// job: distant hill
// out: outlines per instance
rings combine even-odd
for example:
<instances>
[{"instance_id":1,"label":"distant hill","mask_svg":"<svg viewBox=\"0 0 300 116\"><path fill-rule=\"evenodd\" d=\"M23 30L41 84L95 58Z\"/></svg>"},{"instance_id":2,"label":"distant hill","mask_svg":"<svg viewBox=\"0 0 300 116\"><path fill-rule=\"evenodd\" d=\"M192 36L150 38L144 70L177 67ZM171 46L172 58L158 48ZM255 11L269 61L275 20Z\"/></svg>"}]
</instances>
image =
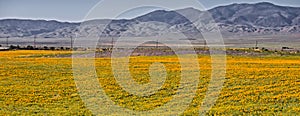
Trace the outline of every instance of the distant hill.
<instances>
[{"instance_id":1,"label":"distant hill","mask_svg":"<svg viewBox=\"0 0 300 116\"><path fill-rule=\"evenodd\" d=\"M66 29L75 28L80 25L76 23L71 23L54 21L36 20L29 20L11 19L3 19L5 20L0 20L0 36L3 37L9 36L12 37L24 37L37 35L45 33L49 33L54 32L60 29Z\"/></svg>"},{"instance_id":2,"label":"distant hill","mask_svg":"<svg viewBox=\"0 0 300 116\"><path fill-rule=\"evenodd\" d=\"M199 17L204 16L205 12L192 8L186 8L173 11L158 10L129 20L93 20L80 23L73 23L53 21L37 20L31 20L9 19L0 20L0 37L34 37L34 36L42 38L62 38L76 35L81 36L85 36L91 34L106 36L150 36L159 35L166 32L171 32L177 30L187 33L197 33L197 31L192 23L193 22L184 17L188 17L197 20ZM230 35L241 34L263 34L286 33L300 33L300 8L275 5L271 3L263 2L262 3L252 4L233 4L225 6L221 6L208 10L209 11L222 32ZM210 20L203 17L201 20L208 20L205 22L210 22ZM111 21L113 21L105 28L105 24ZM200 31L210 31L201 28L200 26ZM185 16L180 15L182 12Z\"/></svg>"},{"instance_id":3,"label":"distant hill","mask_svg":"<svg viewBox=\"0 0 300 116\"><path fill-rule=\"evenodd\" d=\"M216 22L229 24L242 25L260 26L265 27L280 27L298 25L300 24L300 8L287 7L279 6L274 5L274 4L263 2L264 3L250 4L234 4L226 6L222 6L209 10L210 14L211 12L214 18L215 18Z\"/></svg>"}]
</instances>

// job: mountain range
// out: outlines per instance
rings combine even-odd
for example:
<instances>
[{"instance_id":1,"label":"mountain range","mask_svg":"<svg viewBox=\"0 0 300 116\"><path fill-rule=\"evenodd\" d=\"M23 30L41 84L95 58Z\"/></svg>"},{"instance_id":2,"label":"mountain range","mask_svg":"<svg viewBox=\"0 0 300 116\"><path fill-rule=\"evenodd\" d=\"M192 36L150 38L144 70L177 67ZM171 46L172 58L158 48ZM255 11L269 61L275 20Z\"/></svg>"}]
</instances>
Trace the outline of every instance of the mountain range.
<instances>
[{"instance_id":1,"label":"mountain range","mask_svg":"<svg viewBox=\"0 0 300 116\"><path fill-rule=\"evenodd\" d=\"M117 20L101 19L85 21L80 23L60 22L52 20L51 21L41 20L8 19L4 19L0 20L0 38L13 37L27 37L50 38L63 38L73 36L86 36L90 35L101 36L131 36L135 37L140 36L155 36L170 32L175 32L179 31L188 34L198 33L204 31L212 31L209 24L216 24L218 28L223 34L230 35L244 35L252 34L257 35L281 33L300 33L300 8L296 7L280 6L265 2L253 4L234 4L216 7L204 12L194 8L179 9L171 11L161 10L157 10L132 19L123 19ZM214 21L206 17L208 12ZM200 19L203 24L197 24Z\"/></svg>"}]
</instances>

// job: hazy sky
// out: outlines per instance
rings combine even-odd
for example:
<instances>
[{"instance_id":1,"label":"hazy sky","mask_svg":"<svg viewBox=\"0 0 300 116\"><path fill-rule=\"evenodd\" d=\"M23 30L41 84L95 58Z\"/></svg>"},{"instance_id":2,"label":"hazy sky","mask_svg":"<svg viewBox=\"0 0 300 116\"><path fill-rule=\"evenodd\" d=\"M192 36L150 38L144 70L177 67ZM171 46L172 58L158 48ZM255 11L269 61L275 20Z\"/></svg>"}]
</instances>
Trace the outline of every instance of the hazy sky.
<instances>
[{"instance_id":1,"label":"hazy sky","mask_svg":"<svg viewBox=\"0 0 300 116\"><path fill-rule=\"evenodd\" d=\"M63 21L81 21L88 13L99 1L104 3L108 1L111 3L106 5L102 7L107 10L101 11L101 17L96 18L115 18L116 16L115 12L116 12L115 8L120 8L124 6L129 6L134 3L134 1L132 2L114 2L119 0L0 0L0 19L11 18L34 19L56 20ZM300 0L198 0L207 10L216 6L225 5L235 3L249 3L266 2L270 2L279 5L298 7L300 7ZM180 0L185 3L169 2L173 0L156 0L163 4L167 4L174 9L178 8L182 8L190 6L193 6L192 0ZM134 11L121 16L118 18L131 18L135 16L143 14L146 12L152 11L156 7L146 7L139 10ZM145 1L145 4L154 1L152 0L135 0L138 1Z\"/></svg>"}]
</instances>

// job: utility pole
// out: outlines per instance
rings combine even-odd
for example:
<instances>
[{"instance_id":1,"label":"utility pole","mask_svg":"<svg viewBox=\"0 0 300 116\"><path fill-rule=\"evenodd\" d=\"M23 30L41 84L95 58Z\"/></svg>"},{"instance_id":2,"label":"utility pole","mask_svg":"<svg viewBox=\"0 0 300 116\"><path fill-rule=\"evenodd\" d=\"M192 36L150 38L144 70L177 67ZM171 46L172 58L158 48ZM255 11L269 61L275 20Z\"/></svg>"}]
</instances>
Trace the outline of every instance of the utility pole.
<instances>
[{"instance_id":1,"label":"utility pole","mask_svg":"<svg viewBox=\"0 0 300 116\"><path fill-rule=\"evenodd\" d=\"M207 45L207 41L205 40L204 39L203 46L204 51L205 50Z\"/></svg>"},{"instance_id":2,"label":"utility pole","mask_svg":"<svg viewBox=\"0 0 300 116\"><path fill-rule=\"evenodd\" d=\"M114 39L112 37L111 42L111 49L113 49L114 43Z\"/></svg>"},{"instance_id":3,"label":"utility pole","mask_svg":"<svg viewBox=\"0 0 300 116\"><path fill-rule=\"evenodd\" d=\"M71 50L73 50L73 38L74 37L70 36L71 42L70 41L71 46Z\"/></svg>"},{"instance_id":4,"label":"utility pole","mask_svg":"<svg viewBox=\"0 0 300 116\"><path fill-rule=\"evenodd\" d=\"M255 50L256 48L257 50L258 45L258 41L256 40Z\"/></svg>"},{"instance_id":5,"label":"utility pole","mask_svg":"<svg viewBox=\"0 0 300 116\"><path fill-rule=\"evenodd\" d=\"M98 35L97 46L96 48L99 47L99 49L102 49L101 39L100 41L101 38L99 33ZM99 43L100 43L100 44L99 45Z\"/></svg>"},{"instance_id":6,"label":"utility pole","mask_svg":"<svg viewBox=\"0 0 300 116\"><path fill-rule=\"evenodd\" d=\"M6 41L6 46L9 47L9 41L8 43L9 36L7 36Z\"/></svg>"},{"instance_id":7,"label":"utility pole","mask_svg":"<svg viewBox=\"0 0 300 116\"><path fill-rule=\"evenodd\" d=\"M156 48L158 48L158 40L157 38L156 44Z\"/></svg>"},{"instance_id":8,"label":"utility pole","mask_svg":"<svg viewBox=\"0 0 300 116\"><path fill-rule=\"evenodd\" d=\"M36 36L34 36L34 45L33 46L35 50L36 47Z\"/></svg>"}]
</instances>

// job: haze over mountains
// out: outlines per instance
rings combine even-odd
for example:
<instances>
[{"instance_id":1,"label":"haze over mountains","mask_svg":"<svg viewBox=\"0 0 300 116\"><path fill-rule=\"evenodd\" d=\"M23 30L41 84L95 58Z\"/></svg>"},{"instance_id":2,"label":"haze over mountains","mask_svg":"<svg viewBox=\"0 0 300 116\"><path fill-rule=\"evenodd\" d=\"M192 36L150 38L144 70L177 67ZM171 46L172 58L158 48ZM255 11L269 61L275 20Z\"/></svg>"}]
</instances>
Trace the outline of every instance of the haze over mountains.
<instances>
[{"instance_id":1,"label":"haze over mountains","mask_svg":"<svg viewBox=\"0 0 300 116\"><path fill-rule=\"evenodd\" d=\"M207 12L202 11L192 8L186 8L173 11L158 10L129 20L113 20L105 29L105 25L111 20L101 20L103 19L87 21L82 23L73 23L53 21L37 20L31 20L9 19L0 20L0 38L11 37L33 37L35 36L39 38L61 38L73 36L86 36L91 34L98 35L101 31L101 36L131 36L135 37L140 36L155 36L167 32L180 31L187 34L192 34L200 32L194 27L197 27L201 32L208 31L214 31L209 28L213 22L210 18L207 18ZM256 34L258 35L280 33L300 33L300 8L293 7L279 6L265 2L254 4L233 4L225 6L221 6L208 10L208 11L212 16L223 34L231 35L246 34ZM196 24L200 20L205 24ZM182 12L184 16L180 15Z\"/></svg>"}]
</instances>

